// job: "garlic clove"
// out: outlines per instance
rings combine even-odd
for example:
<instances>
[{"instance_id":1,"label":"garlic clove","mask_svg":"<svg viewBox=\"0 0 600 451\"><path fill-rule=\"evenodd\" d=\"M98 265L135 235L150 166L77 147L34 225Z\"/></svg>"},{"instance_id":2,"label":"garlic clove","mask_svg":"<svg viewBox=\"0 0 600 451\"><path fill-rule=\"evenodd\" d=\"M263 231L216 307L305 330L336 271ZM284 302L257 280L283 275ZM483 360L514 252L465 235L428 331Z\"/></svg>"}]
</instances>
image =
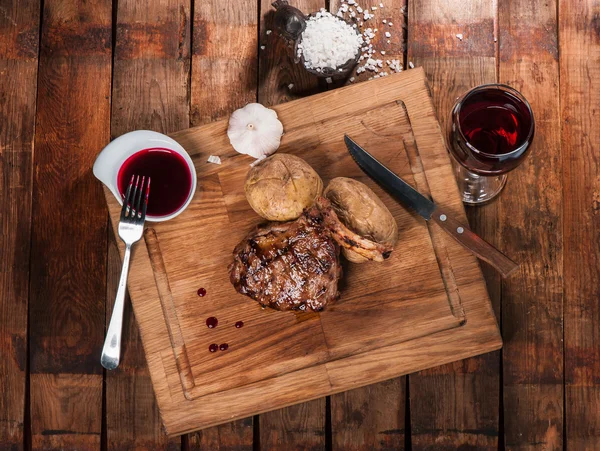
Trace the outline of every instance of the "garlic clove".
<instances>
[{"instance_id":1,"label":"garlic clove","mask_svg":"<svg viewBox=\"0 0 600 451\"><path fill-rule=\"evenodd\" d=\"M231 144L236 151L240 153L249 155L255 158L263 158L272 154L278 149L283 131L283 126L279 120L275 111L257 103L250 103L244 107L233 112L230 117L227 133Z\"/></svg>"}]
</instances>

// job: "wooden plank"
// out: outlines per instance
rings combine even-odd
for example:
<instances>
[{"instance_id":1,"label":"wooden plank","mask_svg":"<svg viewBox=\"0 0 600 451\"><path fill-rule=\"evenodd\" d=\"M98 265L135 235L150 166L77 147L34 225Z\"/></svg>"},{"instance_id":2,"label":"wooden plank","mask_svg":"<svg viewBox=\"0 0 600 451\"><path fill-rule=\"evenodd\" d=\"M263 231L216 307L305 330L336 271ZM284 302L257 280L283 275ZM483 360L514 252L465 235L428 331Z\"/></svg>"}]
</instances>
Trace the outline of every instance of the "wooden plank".
<instances>
[{"instance_id":1,"label":"wooden plank","mask_svg":"<svg viewBox=\"0 0 600 451\"><path fill-rule=\"evenodd\" d=\"M521 264L518 272L502 282L502 299L503 335L508 338L503 351L503 379L505 446L510 449L563 449L563 443L563 291L562 210L559 87L557 2L521 0L499 1L499 81L517 89L528 99L534 111L536 126L534 142L527 160L509 175L507 186L498 200L500 235L503 249Z\"/></svg>"},{"instance_id":2,"label":"wooden plank","mask_svg":"<svg viewBox=\"0 0 600 451\"><path fill-rule=\"evenodd\" d=\"M147 129L167 133L189 126L189 106L190 36L191 8L189 0L155 0L141 3L134 0L123 0L118 2L114 61L111 133L113 139L134 129ZM106 372L106 410L107 440L110 449L134 448L179 450L181 446L181 438L168 438L161 423L136 321L130 311L124 326L125 339L120 367L115 372ZM121 263L116 246L110 249L109 272L111 276L107 297L107 326L112 310Z\"/></svg>"},{"instance_id":3,"label":"wooden plank","mask_svg":"<svg viewBox=\"0 0 600 451\"><path fill-rule=\"evenodd\" d=\"M98 361L103 339L104 325L104 296L106 277L106 210L102 203L101 187L94 179L90 170L96 154L109 139L109 121L111 60L111 1L103 1L82 4L74 0L68 1L46 0L44 4L38 84L37 125L35 135L33 214L30 292L30 372L32 449L93 448L100 446L102 406L102 369Z\"/></svg>"},{"instance_id":4,"label":"wooden plank","mask_svg":"<svg viewBox=\"0 0 600 451\"><path fill-rule=\"evenodd\" d=\"M254 0L245 0L234 3L224 3L219 0L195 2L194 9L192 47L191 106L191 125L201 125L229 115L236 109L255 101L257 97L258 62L258 2ZM254 435L253 417L245 419L203 430L188 436L189 450L252 450Z\"/></svg>"},{"instance_id":5,"label":"wooden plank","mask_svg":"<svg viewBox=\"0 0 600 451\"><path fill-rule=\"evenodd\" d=\"M274 105L303 96L313 94L322 90L323 84L315 77L293 62L293 51L278 34L273 25L273 17L274 11L269 0L260 0L259 59L258 101L266 106ZM260 439L261 449L276 449L284 444L291 449L323 449L325 445L325 429L326 403L324 398L264 414L259 417ZM326 6L324 0L300 0L293 2L293 6L308 14ZM273 31L267 35L267 30Z\"/></svg>"},{"instance_id":6,"label":"wooden plank","mask_svg":"<svg viewBox=\"0 0 600 451\"><path fill-rule=\"evenodd\" d=\"M249 451L253 450L253 436L254 428L253 417L249 417L244 419L209 428L189 434L188 444L188 449L192 450L221 451L228 451L232 450L239 451Z\"/></svg>"},{"instance_id":7,"label":"wooden plank","mask_svg":"<svg viewBox=\"0 0 600 451\"><path fill-rule=\"evenodd\" d=\"M331 397L332 444L334 449L340 449L356 451L381 450L405 450L406 431L405 426L405 414L406 402L405 391L406 377L395 378L395 379L342 393Z\"/></svg>"},{"instance_id":8,"label":"wooden plank","mask_svg":"<svg viewBox=\"0 0 600 451\"><path fill-rule=\"evenodd\" d=\"M290 450L305 450L310 451L325 450L325 438L326 398L320 398L315 400L295 405L282 409L260 415L260 449L265 451L285 449Z\"/></svg>"},{"instance_id":9,"label":"wooden plank","mask_svg":"<svg viewBox=\"0 0 600 451\"><path fill-rule=\"evenodd\" d=\"M5 4L0 16L0 123L4 125L0 129L0 214L2 218L0 230L0 353L3 357L0 362L0 385L2 389L0 396L0 449L22 450L24 441L25 399L27 363L27 320L29 285L29 267L31 227L32 170L38 59L40 5L38 0L29 0L22 2Z\"/></svg>"},{"instance_id":10,"label":"wooden plank","mask_svg":"<svg viewBox=\"0 0 600 451\"><path fill-rule=\"evenodd\" d=\"M393 380L332 396L330 401L331 415L331 435L334 448L357 450L392 449L397 450L405 449L405 421L406 399L405 392L406 380L404 376ZM406 40L406 17L404 13L407 5L406 0L385 0L381 3L385 6L375 11L370 10L371 3L357 2L362 8L374 13L374 17L365 22L361 30L368 28L379 29L372 41L374 48L379 51L373 57L385 60L399 60L403 67L407 67L404 55ZM374 75L370 70L355 76L355 82L363 81ZM341 0L331 0L330 11L337 12L342 4ZM392 38L388 39L384 35L386 31L390 32ZM383 70L391 72L386 63ZM350 14L346 13L344 17L348 18Z\"/></svg>"},{"instance_id":11,"label":"wooden plank","mask_svg":"<svg viewBox=\"0 0 600 451\"><path fill-rule=\"evenodd\" d=\"M458 96L474 86L496 81L495 34L496 11L493 3L428 0L409 3L408 24L408 61L416 66L423 66L427 74L441 127L444 131L450 110ZM492 353L487 355L421 372L409 377L412 442L413 449L455 449L461 446L473 446L479 449L497 449L498 438L499 384L499 353ZM497 203L492 203L486 206L469 209L468 214L470 224L473 230L492 244L497 244ZM488 290L498 316L500 301L500 287L499 276L485 264L481 264L487 283ZM457 39L456 34L463 34L463 40Z\"/></svg>"},{"instance_id":12,"label":"wooden plank","mask_svg":"<svg viewBox=\"0 0 600 451\"><path fill-rule=\"evenodd\" d=\"M564 0L559 2L560 70L560 98L562 129L563 175L564 299L565 393L566 444L569 449L600 449L600 356L598 319L600 315L600 273L599 269L600 253L600 164L598 160L598 144L600 136L596 118L600 101L600 24L598 2L589 0L580 2Z\"/></svg>"}]
</instances>

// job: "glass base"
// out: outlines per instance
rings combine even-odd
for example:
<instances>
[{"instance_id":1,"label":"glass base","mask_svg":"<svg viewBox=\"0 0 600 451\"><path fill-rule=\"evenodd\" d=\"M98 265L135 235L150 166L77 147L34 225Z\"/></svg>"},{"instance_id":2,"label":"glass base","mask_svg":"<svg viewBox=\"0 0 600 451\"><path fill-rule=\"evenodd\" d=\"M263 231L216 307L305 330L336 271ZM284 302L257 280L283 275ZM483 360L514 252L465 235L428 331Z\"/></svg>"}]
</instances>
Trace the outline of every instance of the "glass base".
<instances>
[{"instance_id":1,"label":"glass base","mask_svg":"<svg viewBox=\"0 0 600 451\"><path fill-rule=\"evenodd\" d=\"M454 162L455 172L459 189L464 203L471 205L480 205L490 201L501 192L506 183L507 175L503 174L498 176L480 176L469 171L458 163Z\"/></svg>"}]
</instances>

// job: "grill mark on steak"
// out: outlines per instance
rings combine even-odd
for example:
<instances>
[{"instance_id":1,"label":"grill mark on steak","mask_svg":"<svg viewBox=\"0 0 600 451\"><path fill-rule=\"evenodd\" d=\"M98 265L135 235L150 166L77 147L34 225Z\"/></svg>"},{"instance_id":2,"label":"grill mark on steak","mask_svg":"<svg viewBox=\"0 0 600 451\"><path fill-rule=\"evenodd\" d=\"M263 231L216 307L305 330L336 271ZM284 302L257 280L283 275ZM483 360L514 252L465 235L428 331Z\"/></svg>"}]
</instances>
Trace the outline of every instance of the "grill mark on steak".
<instances>
[{"instance_id":1,"label":"grill mark on steak","mask_svg":"<svg viewBox=\"0 0 600 451\"><path fill-rule=\"evenodd\" d=\"M285 223L271 223L257 228L236 246L233 253L234 260L229 269L231 282L239 293L247 295L261 304L279 310L322 311L325 306L334 302L339 297L337 285L342 272L339 257L339 247L326 226L321 211L316 205L305 211L298 220Z\"/></svg>"}]
</instances>

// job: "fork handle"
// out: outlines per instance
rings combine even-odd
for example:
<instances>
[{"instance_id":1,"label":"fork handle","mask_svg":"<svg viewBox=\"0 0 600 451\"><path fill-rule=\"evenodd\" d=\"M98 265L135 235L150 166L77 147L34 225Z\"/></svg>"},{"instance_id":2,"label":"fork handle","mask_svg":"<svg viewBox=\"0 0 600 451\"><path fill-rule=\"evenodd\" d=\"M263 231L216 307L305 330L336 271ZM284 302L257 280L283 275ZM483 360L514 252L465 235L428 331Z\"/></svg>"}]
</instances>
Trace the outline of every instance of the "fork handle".
<instances>
[{"instance_id":1,"label":"fork handle","mask_svg":"<svg viewBox=\"0 0 600 451\"><path fill-rule=\"evenodd\" d=\"M101 359L102 366L108 370L112 370L118 367L120 359L124 306L131 250L131 245L127 243L125 251L120 279L112 314L102 352Z\"/></svg>"}]
</instances>

